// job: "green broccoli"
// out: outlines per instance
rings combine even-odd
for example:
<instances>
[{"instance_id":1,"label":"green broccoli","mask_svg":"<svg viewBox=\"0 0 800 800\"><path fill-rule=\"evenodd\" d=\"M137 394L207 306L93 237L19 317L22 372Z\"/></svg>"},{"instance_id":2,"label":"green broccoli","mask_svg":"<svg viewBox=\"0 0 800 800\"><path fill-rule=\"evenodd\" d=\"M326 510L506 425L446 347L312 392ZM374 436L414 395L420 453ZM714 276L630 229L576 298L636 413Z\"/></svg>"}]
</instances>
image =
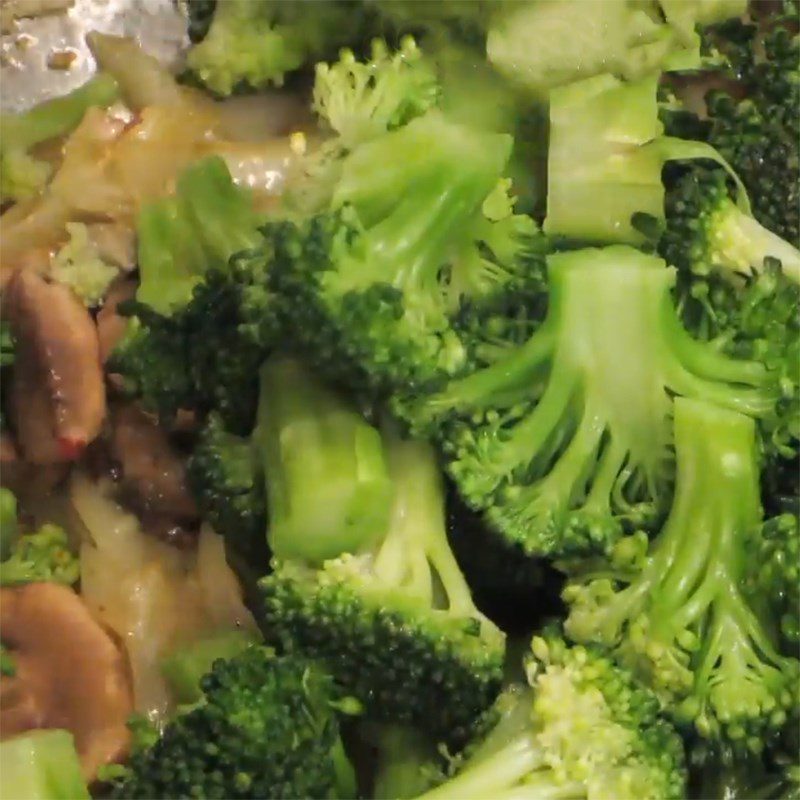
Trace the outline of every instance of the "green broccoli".
<instances>
[{"instance_id":1,"label":"green broccoli","mask_svg":"<svg viewBox=\"0 0 800 800\"><path fill-rule=\"evenodd\" d=\"M559 252L547 258L550 290L547 318L526 342L499 350L495 362L449 383L443 390L408 405L415 428L440 438L449 460L448 468L463 498L498 532L498 543L524 556L543 555L558 557L608 549L624 531L655 525L670 503L673 472L671 438L672 394L705 399L762 419L777 429L793 424L792 414L781 417L779 374L757 360L727 358L712 344L695 341L682 326L670 296L676 273L659 258L625 246Z\"/></svg>"},{"instance_id":2,"label":"green broccoli","mask_svg":"<svg viewBox=\"0 0 800 800\"><path fill-rule=\"evenodd\" d=\"M673 728L658 716L658 702L652 693L638 685L627 672L619 668L598 651L578 646L569 648L555 633L548 632L533 639L526 669L529 687L512 686L496 701L494 726L477 739L456 762L455 775L439 786L419 796L419 800L510 800L514 798L568 798L576 800L670 800L684 797L686 779L682 743Z\"/></svg>"},{"instance_id":3,"label":"green broccoli","mask_svg":"<svg viewBox=\"0 0 800 800\"><path fill-rule=\"evenodd\" d=\"M257 368L272 346L279 325L277 305L268 284L267 274L270 256L257 229L259 221L246 194L234 185L221 158L208 158L188 168L179 178L176 197L158 201L143 211L139 226L141 283L136 300L120 304L120 313L133 317L125 336L112 353L108 369L121 375L126 392L139 398L145 407L167 419L183 408L219 412L234 432L246 432L251 428L257 399Z\"/></svg>"},{"instance_id":4,"label":"green broccoli","mask_svg":"<svg viewBox=\"0 0 800 800\"><path fill-rule=\"evenodd\" d=\"M282 535L279 550L271 528L270 541L278 556L273 563L274 571L259 582L263 595L262 626L266 636L275 639L284 649L321 659L340 683L364 704L369 719L420 726L453 744L461 739L470 723L493 699L502 676L504 636L476 607L447 542L443 488L434 454L427 444L402 440L388 431L383 442L394 490L389 527L375 525L356 540L346 528L337 535L331 527L323 543L330 558L318 566L306 560L310 552L321 552L308 533L294 526L294 539ZM317 505L321 514L342 506L334 499L323 501L315 495L329 483L340 485L339 465L324 452L313 457L327 464L328 473L301 470L304 439L289 436L290 428L273 428L272 445L264 444L271 518L273 514L271 481L279 488L292 479L307 504ZM277 462L272 450L280 440L284 462ZM338 446L334 438L320 448L335 453ZM266 393L264 410L268 415L277 382L271 395ZM294 460L297 468L285 473Z\"/></svg>"},{"instance_id":5,"label":"green broccoli","mask_svg":"<svg viewBox=\"0 0 800 800\"><path fill-rule=\"evenodd\" d=\"M210 156L186 168L178 178L175 195L154 201L144 206L137 221L138 255L140 278L137 300L164 314L183 306L189 301L193 288L209 270L225 268L233 254L255 248L262 242L258 230L260 219L253 209L252 198L246 190L235 186L224 160L217 156Z\"/></svg>"},{"instance_id":6,"label":"green broccoli","mask_svg":"<svg viewBox=\"0 0 800 800\"><path fill-rule=\"evenodd\" d=\"M173 699L182 706L198 703L202 700L202 680L218 660L229 660L258 642L257 637L248 631L233 629L206 636L171 650L161 660L161 672L169 685Z\"/></svg>"},{"instance_id":7,"label":"green broccoli","mask_svg":"<svg viewBox=\"0 0 800 800\"><path fill-rule=\"evenodd\" d=\"M374 778L369 796L375 800L409 800L442 781L445 776L444 768L445 760L422 730L392 725L368 726L368 742L376 746L376 762Z\"/></svg>"},{"instance_id":8,"label":"green broccoli","mask_svg":"<svg viewBox=\"0 0 800 800\"><path fill-rule=\"evenodd\" d=\"M2 797L18 800L89 800L90 795L83 777L72 734L66 730L56 729L31 731L0 741L0 773L2 777Z\"/></svg>"},{"instance_id":9,"label":"green broccoli","mask_svg":"<svg viewBox=\"0 0 800 800\"><path fill-rule=\"evenodd\" d=\"M32 533L23 533L12 543L9 556L0 563L0 585L11 586L35 582L46 581L72 585L78 582L80 575L80 560L71 550L66 532L60 526L47 523Z\"/></svg>"},{"instance_id":10,"label":"green broccoli","mask_svg":"<svg viewBox=\"0 0 800 800\"><path fill-rule=\"evenodd\" d=\"M322 368L335 369L336 376L373 391L429 386L465 368L466 350L453 326L464 299L479 300L520 279L531 269L528 243L539 235L533 220L514 213L508 183L502 179L512 144L509 136L474 130L453 122L434 108L402 125L358 145L315 177L321 196L329 196L319 213L298 222L278 222L264 229L275 251L275 285L290 301L290 312L303 343ZM357 130L363 130L364 108L373 108L385 81L392 90L393 60L388 59L371 92L362 94L350 115ZM351 108L345 82L338 103L330 96L326 108ZM381 118L395 120L384 107ZM346 128L340 116L336 128ZM400 103L404 94L392 93Z\"/></svg>"},{"instance_id":11,"label":"green broccoli","mask_svg":"<svg viewBox=\"0 0 800 800\"><path fill-rule=\"evenodd\" d=\"M276 356L264 363L260 375L259 414L254 437L265 475L269 521L268 540L272 551L278 559L299 559L318 565L345 552L356 552L384 535L389 524L392 489L380 435L345 397L324 385L297 360Z\"/></svg>"},{"instance_id":12,"label":"green broccoli","mask_svg":"<svg viewBox=\"0 0 800 800\"><path fill-rule=\"evenodd\" d=\"M341 740L337 710L345 699L326 674L313 664L293 656L278 657L269 649L253 645L229 660L218 660L202 681L203 700L192 709L175 717L154 746L133 755L125 774L114 781L111 798L203 797L212 798L354 798L356 781Z\"/></svg>"},{"instance_id":13,"label":"green broccoli","mask_svg":"<svg viewBox=\"0 0 800 800\"><path fill-rule=\"evenodd\" d=\"M110 284L119 274L119 270L114 266L104 262L91 241L85 223L67 223L66 227L69 239L53 257L50 269L50 275L56 282L69 286L87 306L97 306L103 299Z\"/></svg>"},{"instance_id":14,"label":"green broccoli","mask_svg":"<svg viewBox=\"0 0 800 800\"><path fill-rule=\"evenodd\" d=\"M571 608L564 630L578 642L593 642L611 649L615 657L651 686L676 721L710 740L719 740L737 750L758 752L778 733L797 700L800 660L781 655L768 624L763 622L743 591L750 540L758 535L761 520L755 426L750 418L705 402L678 398L675 402L674 427L677 473L675 493L669 518L651 545L641 532L618 542L609 559L585 562L568 567L573 574L562 595Z\"/></svg>"},{"instance_id":15,"label":"green broccoli","mask_svg":"<svg viewBox=\"0 0 800 800\"><path fill-rule=\"evenodd\" d=\"M797 514L785 513L767 520L762 526L758 536L752 537L747 543L746 568L746 590L754 602L761 602L768 597L770 607L776 613L785 651L797 655L800 651L800 527Z\"/></svg>"},{"instance_id":16,"label":"green broccoli","mask_svg":"<svg viewBox=\"0 0 800 800\"><path fill-rule=\"evenodd\" d=\"M536 94L546 96L548 91L605 72L628 79L637 79L647 74L664 70L694 68L700 64L699 38L694 29L696 25L739 15L746 5L745 0L722 0L718 2L676 0L661 2L667 21L661 16L655 5L621 0L587 3L580 0L537 0L537 2L510 3L507 10L495 15L491 21L487 44L488 60L502 73Z\"/></svg>"},{"instance_id":17,"label":"green broccoli","mask_svg":"<svg viewBox=\"0 0 800 800\"><path fill-rule=\"evenodd\" d=\"M766 259L775 259L781 262L784 275L796 283L800 283L800 250L765 228L731 198L728 186L728 177L723 170L698 167L686 171L666 193L666 228L660 243L660 251L669 264L701 276L706 276L714 271L731 276L739 275L761 270Z\"/></svg>"},{"instance_id":18,"label":"green broccoli","mask_svg":"<svg viewBox=\"0 0 800 800\"><path fill-rule=\"evenodd\" d=\"M738 201L747 211L747 198L738 179L718 152L707 143L665 136L658 114L657 92L658 74L625 84L607 73L552 90L550 101L550 145L548 157L548 181L547 214L543 228L549 234L587 242L641 244L644 238L638 226L633 224L636 218L646 217L656 227L664 225L665 190L662 180L662 169L667 161L701 159L716 162L730 174L738 189Z\"/></svg>"},{"instance_id":19,"label":"green broccoli","mask_svg":"<svg viewBox=\"0 0 800 800\"><path fill-rule=\"evenodd\" d=\"M796 2L783 3L783 10L764 27L763 37L754 25L745 30L749 35L743 44L749 53L749 59L740 69L740 83L744 96L717 89L706 98L711 123L708 139L730 163L743 180L751 199L755 218L767 228L796 246L800 246L800 34L798 30L800 10Z\"/></svg>"},{"instance_id":20,"label":"green broccoli","mask_svg":"<svg viewBox=\"0 0 800 800\"><path fill-rule=\"evenodd\" d=\"M45 161L39 160L29 152L37 145L69 133L78 126L87 110L95 106L106 107L114 103L119 97L119 87L111 76L101 73L67 95L39 104L27 111L19 113L3 113L0 117L0 201L19 200L33 195L42 189L50 176L50 165Z\"/></svg>"},{"instance_id":21,"label":"green broccoli","mask_svg":"<svg viewBox=\"0 0 800 800\"><path fill-rule=\"evenodd\" d=\"M365 20L358 3L348 0L309 0L303 3L292 0L226 0L215 5L209 26L200 41L190 49L187 59L187 66L207 88L220 95L228 95L240 87L262 88L268 85L282 85L286 75L335 51L338 46L358 38L358 30ZM195 9L192 18L196 21L192 31L196 38L205 26L209 15L207 5Z\"/></svg>"},{"instance_id":22,"label":"green broccoli","mask_svg":"<svg viewBox=\"0 0 800 800\"><path fill-rule=\"evenodd\" d=\"M238 436L228 431L217 414L211 414L202 429L187 465L187 477L202 516L227 540L246 548L259 541L264 542L267 528L263 469L256 445L250 436Z\"/></svg>"}]
</instances>

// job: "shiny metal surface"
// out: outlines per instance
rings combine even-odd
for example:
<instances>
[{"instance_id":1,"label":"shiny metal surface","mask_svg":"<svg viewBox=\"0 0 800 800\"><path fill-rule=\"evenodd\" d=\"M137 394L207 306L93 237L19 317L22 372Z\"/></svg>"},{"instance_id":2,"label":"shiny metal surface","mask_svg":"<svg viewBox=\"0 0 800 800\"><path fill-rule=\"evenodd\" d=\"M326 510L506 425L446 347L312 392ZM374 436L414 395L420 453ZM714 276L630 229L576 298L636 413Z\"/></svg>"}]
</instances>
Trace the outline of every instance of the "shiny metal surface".
<instances>
[{"instance_id":1,"label":"shiny metal surface","mask_svg":"<svg viewBox=\"0 0 800 800\"><path fill-rule=\"evenodd\" d=\"M9 111L23 109L49 98L63 94L85 82L95 69L95 62L84 41L85 34L93 30L135 37L143 48L167 64L178 68L188 43L185 16L173 0L74 0L72 7L65 12L18 20L0 38L0 109ZM15 0L0 0L7 10L14 5ZM70 62L68 69L56 67Z\"/></svg>"}]
</instances>

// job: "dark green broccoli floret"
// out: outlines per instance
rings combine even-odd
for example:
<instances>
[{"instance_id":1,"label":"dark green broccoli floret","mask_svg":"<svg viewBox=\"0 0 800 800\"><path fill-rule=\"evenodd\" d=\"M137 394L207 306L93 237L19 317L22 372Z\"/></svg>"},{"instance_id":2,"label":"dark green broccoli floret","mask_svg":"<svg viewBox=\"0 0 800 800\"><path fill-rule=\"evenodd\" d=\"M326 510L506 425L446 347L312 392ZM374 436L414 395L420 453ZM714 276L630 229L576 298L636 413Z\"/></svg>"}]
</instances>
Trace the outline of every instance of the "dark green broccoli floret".
<instances>
[{"instance_id":1,"label":"dark green broccoli floret","mask_svg":"<svg viewBox=\"0 0 800 800\"><path fill-rule=\"evenodd\" d=\"M419 800L510 800L514 798L554 798L634 800L677 800L684 797L686 780L682 744L676 732L659 716L657 698L601 653L588 648L567 646L556 634L550 633L534 638L526 665L529 687L512 686L497 700L494 725L474 742L456 762L455 775L441 785L419 796Z\"/></svg>"},{"instance_id":2,"label":"dark green broccoli floret","mask_svg":"<svg viewBox=\"0 0 800 800\"><path fill-rule=\"evenodd\" d=\"M727 174L719 169L694 168L686 172L669 190L666 197L666 230L660 244L660 252L670 264L701 276L716 272L733 277L761 270L766 260L775 259L781 262L784 275L796 283L800 283L800 251L763 226L737 204L730 195Z\"/></svg>"},{"instance_id":3,"label":"dark green broccoli floret","mask_svg":"<svg viewBox=\"0 0 800 800\"><path fill-rule=\"evenodd\" d=\"M125 776L116 781L110 796L117 798L349 798L355 795L354 776L342 744L336 710L343 698L328 676L309 662L293 657L276 657L269 649L253 646L231 660L216 662L211 672L201 681L204 698L197 707L176 717L152 747L132 757Z\"/></svg>"},{"instance_id":4,"label":"dark green broccoli floret","mask_svg":"<svg viewBox=\"0 0 800 800\"><path fill-rule=\"evenodd\" d=\"M87 110L94 106L109 107L119 96L119 88L115 80L107 74L100 74L66 96L50 100L22 113L5 113L0 116L0 201L17 200L30 196L43 188L50 174L50 165L45 161L36 159L28 152L36 145L66 134L78 126Z\"/></svg>"},{"instance_id":5,"label":"dark green broccoli floret","mask_svg":"<svg viewBox=\"0 0 800 800\"><path fill-rule=\"evenodd\" d=\"M161 672L168 683L173 699L180 705L194 704L202 700L202 690L201 686L203 677L210 672L217 660L229 660L258 642L257 637L249 631L241 630L226 630L183 645L170 651L161 661Z\"/></svg>"},{"instance_id":6,"label":"dark green broccoli floret","mask_svg":"<svg viewBox=\"0 0 800 800\"><path fill-rule=\"evenodd\" d=\"M384 444L394 491L389 528L376 526L356 543L349 534L326 540L330 558L319 567L302 560L310 545L300 540L307 533L297 529L294 542L284 537L284 558L274 560L274 572L262 579L264 632L286 649L324 660L338 682L362 702L371 719L420 726L451 743L463 739L467 726L494 699L502 674L504 637L475 607L468 587L449 548L446 531L443 487L433 451L425 444L405 441L386 433ZM338 482L336 463L329 463L329 478L305 477L309 503L319 503L322 512L338 506L312 497L329 479ZM267 481L284 467L276 463L267 446ZM292 436L280 438L287 456L293 448ZM302 441L294 445L298 469L301 465ZM299 471L294 481L304 480Z\"/></svg>"},{"instance_id":7,"label":"dark green broccoli floret","mask_svg":"<svg viewBox=\"0 0 800 800\"><path fill-rule=\"evenodd\" d=\"M14 495L7 487L0 487L0 559L6 559L10 554L14 545L18 539L19 533L17 514L17 503Z\"/></svg>"},{"instance_id":8,"label":"dark green broccoli floret","mask_svg":"<svg viewBox=\"0 0 800 800\"><path fill-rule=\"evenodd\" d=\"M80 560L71 550L66 532L59 526L52 524L45 524L35 532L21 534L12 544L9 556L0 563L0 585L11 586L43 581L62 583L68 585L76 584L80 577Z\"/></svg>"},{"instance_id":9,"label":"dark green broccoli floret","mask_svg":"<svg viewBox=\"0 0 800 800\"><path fill-rule=\"evenodd\" d=\"M190 31L194 38L203 38L188 52L187 63L189 69L211 90L220 95L228 95L240 87L261 88L270 85L282 85L286 75L335 51L339 45L359 39L366 19L360 4L351 0L308 0L301 2L286 0L223 0L210 11L206 2L192 10Z\"/></svg>"},{"instance_id":10,"label":"dark green broccoli floret","mask_svg":"<svg viewBox=\"0 0 800 800\"><path fill-rule=\"evenodd\" d=\"M701 398L771 421L779 414L779 374L756 360L734 359L721 354L714 345L695 341L682 327L669 295L676 275L661 259L624 246L561 252L548 257L550 293L548 314L542 326L523 344L502 350L493 364L451 382L444 390L420 401L415 410L417 427L440 436L448 456L450 472L467 504L482 511L505 545L528 555L563 555L607 549L624 531L654 524L669 505L672 481L671 424L672 394Z\"/></svg>"},{"instance_id":11,"label":"dark green broccoli floret","mask_svg":"<svg viewBox=\"0 0 800 800\"><path fill-rule=\"evenodd\" d=\"M262 468L255 446L250 437L241 437L227 431L219 417L212 413L201 432L187 466L188 480L202 516L209 521L216 531L232 542L248 543L266 539L266 508Z\"/></svg>"},{"instance_id":12,"label":"dark green broccoli floret","mask_svg":"<svg viewBox=\"0 0 800 800\"><path fill-rule=\"evenodd\" d=\"M367 92L345 80L331 81L332 75L353 70L352 56L318 73L315 91L327 93L323 113L340 135L334 159L314 164L302 194L316 197L315 215L298 223L280 222L265 231L276 251L276 284L293 304L290 309L301 338L318 363L351 380L361 380L371 389L423 387L462 369L468 355L452 324L465 298L481 298L524 275L529 267L527 241L537 233L533 220L514 213L507 182L502 179L511 146L510 136L477 131L453 122L434 109L418 116L430 103L429 70L410 57L417 51L408 43L409 59L381 58ZM342 138L344 131L357 131L355 147ZM376 117L366 113L377 105L380 112Z\"/></svg>"},{"instance_id":13,"label":"dark green broccoli floret","mask_svg":"<svg viewBox=\"0 0 800 800\"><path fill-rule=\"evenodd\" d=\"M756 219L769 229L795 245L800 245L800 41L798 3L785 3L784 12L768 23L763 37L753 32L750 42L751 62L742 69L741 85L746 98L740 99L723 91L714 92L707 99L711 125L709 140L729 162L740 176L748 190Z\"/></svg>"},{"instance_id":14,"label":"dark green broccoli floret","mask_svg":"<svg viewBox=\"0 0 800 800\"><path fill-rule=\"evenodd\" d=\"M781 655L769 625L762 622L743 590L752 537L762 536L755 427L752 419L710 404L677 398L674 417L677 478L671 514L651 546L643 533L618 542L610 558L573 565L574 575L563 594L571 609L564 628L575 641L600 643L652 687L674 719L708 740L720 740L734 749L759 752L779 732L797 701L800 661Z\"/></svg>"},{"instance_id":15,"label":"dark green broccoli floret","mask_svg":"<svg viewBox=\"0 0 800 800\"><path fill-rule=\"evenodd\" d=\"M758 534L749 540L746 560L747 570L746 589L757 602L767 598L770 606L777 618L787 652L794 654L800 653L800 528L796 514L786 513L765 521Z\"/></svg>"},{"instance_id":16,"label":"dark green broccoli floret","mask_svg":"<svg viewBox=\"0 0 800 800\"><path fill-rule=\"evenodd\" d=\"M121 375L127 392L138 397L146 408L168 419L179 409L217 410L233 432L244 433L251 429L257 398L257 368L271 348L278 328L278 305L267 282L270 253L265 249L248 196L234 185L222 160L211 157L192 166L179 177L177 195L145 209L139 224L141 284L135 301L120 304L120 312L134 317L126 335L112 354L108 369Z\"/></svg>"}]
</instances>

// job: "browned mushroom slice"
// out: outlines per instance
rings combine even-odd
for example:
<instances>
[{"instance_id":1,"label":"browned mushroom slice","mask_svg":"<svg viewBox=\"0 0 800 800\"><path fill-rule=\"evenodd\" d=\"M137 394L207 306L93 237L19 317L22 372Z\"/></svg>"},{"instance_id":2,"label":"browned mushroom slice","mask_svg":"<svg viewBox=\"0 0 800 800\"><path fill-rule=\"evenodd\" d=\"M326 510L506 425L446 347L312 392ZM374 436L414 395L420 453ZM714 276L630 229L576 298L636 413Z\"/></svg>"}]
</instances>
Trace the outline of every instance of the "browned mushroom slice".
<instances>
[{"instance_id":1,"label":"browned mushroom slice","mask_svg":"<svg viewBox=\"0 0 800 800\"><path fill-rule=\"evenodd\" d=\"M137 285L135 280L127 278L115 280L110 289L104 303L97 316L97 322L101 361L104 365L118 341L124 336L129 321L117 313L118 304L135 296Z\"/></svg>"},{"instance_id":2,"label":"browned mushroom slice","mask_svg":"<svg viewBox=\"0 0 800 800\"><path fill-rule=\"evenodd\" d=\"M77 594L65 586L49 583L32 583L24 586L0 589L0 626L4 646L10 650L16 675L0 679L0 737L5 738L36 728L61 728L72 731L86 780L93 780L100 766L122 759L127 751L130 735L126 722L133 708L129 669L126 659L108 633L95 619Z\"/></svg>"},{"instance_id":3,"label":"browned mushroom slice","mask_svg":"<svg viewBox=\"0 0 800 800\"><path fill-rule=\"evenodd\" d=\"M140 512L164 515L175 520L187 521L197 519L197 509L187 485L185 459L172 443L166 431L134 404L126 404L113 409L111 418L112 430L110 441L111 457L121 465L121 481L125 495Z\"/></svg>"},{"instance_id":4,"label":"browned mushroom slice","mask_svg":"<svg viewBox=\"0 0 800 800\"><path fill-rule=\"evenodd\" d=\"M17 351L10 386L10 407L18 444L26 461L42 464L74 460L99 433L105 412L105 395L96 327L87 311L69 288L49 282L29 270L17 270L4 292L3 309L15 336Z\"/></svg>"}]
</instances>

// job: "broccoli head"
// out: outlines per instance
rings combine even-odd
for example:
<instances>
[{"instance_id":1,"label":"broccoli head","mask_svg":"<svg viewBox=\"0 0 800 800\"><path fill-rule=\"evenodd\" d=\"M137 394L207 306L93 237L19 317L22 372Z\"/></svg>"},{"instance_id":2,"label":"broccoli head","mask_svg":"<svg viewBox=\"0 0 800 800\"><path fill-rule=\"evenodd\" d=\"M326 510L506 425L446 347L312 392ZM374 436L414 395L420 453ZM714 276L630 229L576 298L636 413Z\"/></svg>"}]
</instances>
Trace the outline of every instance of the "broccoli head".
<instances>
[{"instance_id":1,"label":"broccoli head","mask_svg":"<svg viewBox=\"0 0 800 800\"><path fill-rule=\"evenodd\" d=\"M356 542L346 528L337 538L328 534L326 548L331 556L320 565L307 560L309 531L296 528L293 540L283 536L283 557L273 560L274 572L261 580L263 630L286 650L322 660L342 686L363 703L368 716L378 721L421 725L450 744L461 741L473 719L493 700L501 679L505 637L477 610L447 541L443 485L432 449L424 443L404 441L388 432L378 446L384 449L395 498L387 497L388 525L376 525ZM329 461L329 479L316 472L293 476L306 482L305 503L318 505L323 514L341 505L313 496L331 480L334 487L342 484L339 462ZM280 465L266 445L268 493L270 480L284 483ZM287 450L295 449L294 460L302 463L303 440L284 431L280 441ZM332 437L317 445L335 453L339 443Z\"/></svg>"},{"instance_id":2,"label":"broccoli head","mask_svg":"<svg viewBox=\"0 0 800 800\"><path fill-rule=\"evenodd\" d=\"M777 615L785 651L797 655L800 651L800 528L796 514L785 513L765 521L757 535L749 539L746 561L747 568L746 587L752 598L757 602L761 598L768 598L770 606Z\"/></svg>"},{"instance_id":3,"label":"broccoli head","mask_svg":"<svg viewBox=\"0 0 800 800\"><path fill-rule=\"evenodd\" d=\"M197 706L173 719L153 746L133 755L124 775L113 783L111 798L203 797L210 798L347 798L355 796L354 774L343 748L336 708L345 700L327 675L313 664L293 656L278 657L265 647L252 646L230 660L218 660L201 682L203 698Z\"/></svg>"},{"instance_id":4,"label":"broccoli head","mask_svg":"<svg viewBox=\"0 0 800 800\"><path fill-rule=\"evenodd\" d=\"M734 749L758 751L779 732L796 702L800 662L780 654L769 624L764 623L743 590L752 538L762 536L755 429L752 419L708 403L679 398L675 402L674 434L677 465L675 494L668 519L652 544L640 533L617 543L610 559L578 563L562 595L571 608L564 630L575 640L606 646L654 690L674 718L706 739L721 741Z\"/></svg>"},{"instance_id":5,"label":"broccoli head","mask_svg":"<svg viewBox=\"0 0 800 800\"><path fill-rule=\"evenodd\" d=\"M358 38L358 30L366 19L358 3L348 0L311 0L303 3L284 0L225 0L216 4L212 12L204 2L194 9L192 33L196 39L203 37L188 53L187 66L207 88L219 95L228 95L240 88L262 88L269 85L282 85L286 75L336 50L337 46Z\"/></svg>"},{"instance_id":6,"label":"broccoli head","mask_svg":"<svg viewBox=\"0 0 800 800\"><path fill-rule=\"evenodd\" d=\"M681 739L666 721L660 718L657 698L599 651L579 646L571 647L552 631L533 639L526 667L529 686L511 686L500 696L493 710L493 724L457 758L455 774L441 785L419 796L418 800L468 800L559 797L580 800L648 800L670 800L684 797L686 779Z\"/></svg>"},{"instance_id":7,"label":"broccoli head","mask_svg":"<svg viewBox=\"0 0 800 800\"><path fill-rule=\"evenodd\" d=\"M71 585L77 583L80 577L80 561L70 548L67 534L60 526L47 523L36 531L19 535L11 545L8 557L0 563L0 585L11 586L36 582L53 582Z\"/></svg>"},{"instance_id":8,"label":"broccoli head","mask_svg":"<svg viewBox=\"0 0 800 800\"><path fill-rule=\"evenodd\" d=\"M672 394L708 400L768 421L780 416L778 374L756 360L734 359L719 352L716 346L694 340L681 325L670 295L676 274L659 258L625 246L557 252L548 258L550 292L547 318L525 343L504 349L493 364L452 381L441 391L419 401L411 414L418 428L439 437L448 457L448 468L465 502L483 513L503 545L528 555L564 556L608 549L623 531L654 525L669 505L673 473L671 443Z\"/></svg>"},{"instance_id":9,"label":"broccoli head","mask_svg":"<svg viewBox=\"0 0 800 800\"><path fill-rule=\"evenodd\" d=\"M262 469L254 442L250 436L239 436L228 431L218 414L211 414L202 429L187 465L187 477L202 516L228 541L244 543L266 540L266 507Z\"/></svg>"},{"instance_id":10,"label":"broccoli head","mask_svg":"<svg viewBox=\"0 0 800 800\"><path fill-rule=\"evenodd\" d=\"M666 229L660 244L661 253L669 264L704 277L713 272L735 276L761 270L768 258L780 261L784 275L795 283L800 283L800 250L763 226L731 198L728 186L729 179L723 170L698 167L687 171L669 190L666 197Z\"/></svg>"},{"instance_id":11,"label":"broccoli head","mask_svg":"<svg viewBox=\"0 0 800 800\"><path fill-rule=\"evenodd\" d=\"M761 27L763 35L754 27L747 29L748 35L738 47L748 53L739 71L738 92L714 91L706 98L711 123L708 139L728 161L740 176L751 198L754 216L764 226L796 246L800 245L800 81L800 10L796 2L788 2L767 24Z\"/></svg>"},{"instance_id":12,"label":"broccoli head","mask_svg":"<svg viewBox=\"0 0 800 800\"><path fill-rule=\"evenodd\" d=\"M257 229L259 221L246 194L234 185L222 159L208 158L188 168L179 178L176 197L164 199L143 210L139 225L139 254L142 279L136 300L120 304L119 312L132 317L128 330L111 355L108 368L121 376L125 391L138 398L147 409L168 420L182 407L205 412L216 409L233 432L246 433L251 429L257 400L257 368L271 348L280 325L278 305L269 283L268 267L272 257Z\"/></svg>"}]
</instances>

